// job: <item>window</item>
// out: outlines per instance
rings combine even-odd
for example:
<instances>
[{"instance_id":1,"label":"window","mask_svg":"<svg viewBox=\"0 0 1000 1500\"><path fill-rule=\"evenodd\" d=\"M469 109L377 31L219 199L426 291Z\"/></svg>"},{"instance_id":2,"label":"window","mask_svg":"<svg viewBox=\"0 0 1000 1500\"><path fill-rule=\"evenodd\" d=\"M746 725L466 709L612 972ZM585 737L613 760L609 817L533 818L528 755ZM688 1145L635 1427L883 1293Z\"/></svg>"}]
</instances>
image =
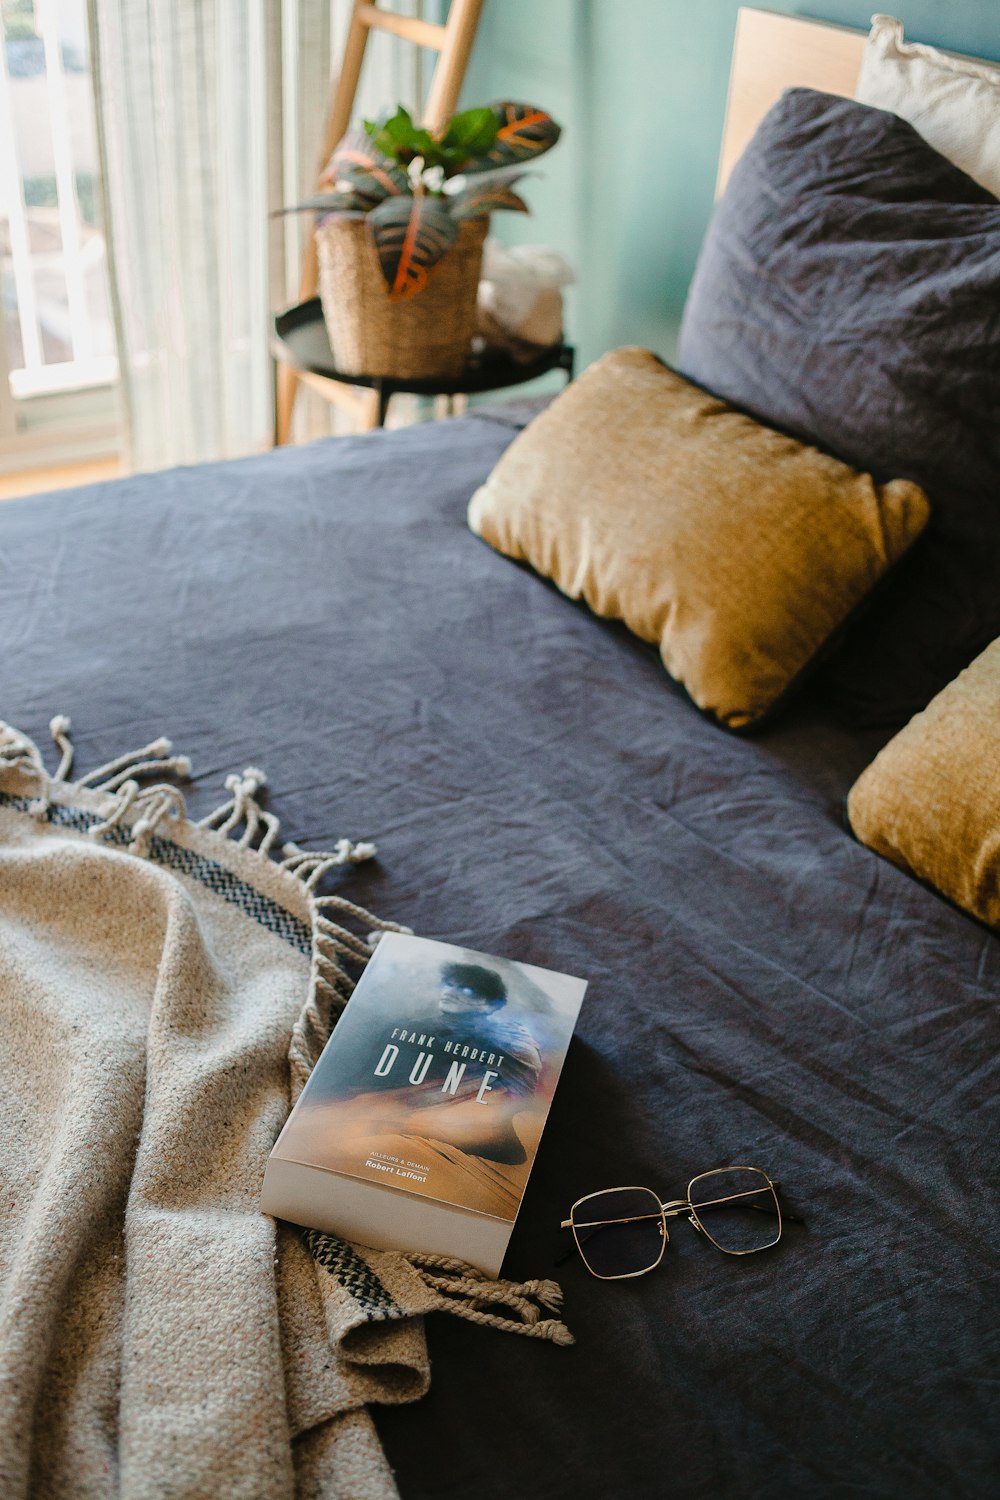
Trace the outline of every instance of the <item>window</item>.
<instances>
[{"instance_id":1,"label":"window","mask_svg":"<svg viewBox=\"0 0 1000 1500\"><path fill-rule=\"evenodd\" d=\"M111 450L116 446L114 386L117 374L101 214L98 156L87 40L86 0L0 0L0 441L0 465L29 467L35 450L50 463L55 453L68 459Z\"/></svg>"}]
</instances>

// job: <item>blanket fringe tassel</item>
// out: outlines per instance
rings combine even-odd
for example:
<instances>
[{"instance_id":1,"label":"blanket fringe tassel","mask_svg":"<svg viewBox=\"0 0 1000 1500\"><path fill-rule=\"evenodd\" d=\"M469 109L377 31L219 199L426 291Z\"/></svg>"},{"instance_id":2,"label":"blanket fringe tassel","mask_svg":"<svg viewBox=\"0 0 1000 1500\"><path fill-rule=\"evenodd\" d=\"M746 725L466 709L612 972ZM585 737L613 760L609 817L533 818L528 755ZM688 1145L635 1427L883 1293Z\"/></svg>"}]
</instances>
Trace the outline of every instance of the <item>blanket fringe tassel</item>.
<instances>
[{"instance_id":1,"label":"blanket fringe tassel","mask_svg":"<svg viewBox=\"0 0 1000 1500\"><path fill-rule=\"evenodd\" d=\"M61 756L56 772L49 774L37 745L26 735L0 720L0 765L16 767L37 779L41 786L29 810L40 822L50 819L54 788L61 784L76 790L84 788L116 798L109 815L87 832L96 840L127 819L133 823L129 852L148 856L151 838L165 817L179 822L186 818L186 802L179 787L163 781L140 787L140 778L168 773L186 779L191 775L191 761L187 755L174 755L171 740L161 736L146 745L112 760L69 782L74 756L69 716L57 715L50 722L50 732ZM240 775L229 775L224 784L231 797L197 824L271 858L280 830L279 819L258 804L257 795L267 783L265 772L250 766ZM300 879L312 893L329 869L372 859L377 849L371 842L355 842L340 838L333 851L304 851L291 841L283 846L279 864ZM317 906L335 905L381 930L397 928L339 898L312 897ZM372 947L349 933L351 952L367 958Z\"/></svg>"},{"instance_id":2,"label":"blanket fringe tassel","mask_svg":"<svg viewBox=\"0 0 1000 1500\"><path fill-rule=\"evenodd\" d=\"M312 977L309 1000L296 1026L290 1050L293 1101L298 1097L330 1033L335 1013L339 1014L354 988L356 980L345 966L364 967L384 931L412 932L410 928L379 917L339 895L319 895L320 882L333 870L373 859L377 848L372 842L340 838L332 850L305 851L293 842L285 842L277 859L273 848L281 837L278 817L259 805L258 796L268 782L264 771L252 766L225 779L229 798L197 824L277 863L306 888L312 930ZM180 824L186 817L186 802L179 787L161 780L141 786L141 779L168 774L187 779L192 771L189 757L175 754L170 740L161 736L86 773L74 782L68 781L74 758L70 718L59 714L50 722L50 732L60 755L58 769L50 775L34 742L8 725L0 723L0 764L15 765L35 778L40 788L29 809L41 822L51 818L54 788L60 785L108 795L113 801L105 816L88 830L88 837L99 841L124 823L130 826L129 853L147 858L154 837L166 819ZM344 925L349 921L361 927L361 934Z\"/></svg>"},{"instance_id":3,"label":"blanket fringe tassel","mask_svg":"<svg viewBox=\"0 0 1000 1500\"><path fill-rule=\"evenodd\" d=\"M560 1345L569 1345L575 1342L573 1335L559 1318L542 1318L541 1311L559 1312L564 1294L558 1284L550 1280L531 1280L520 1283L492 1279L461 1260L439 1255L425 1255L412 1252L405 1256L434 1295L436 1308L476 1323L525 1336L547 1340ZM506 1307L510 1312L504 1315L495 1309Z\"/></svg>"}]
</instances>

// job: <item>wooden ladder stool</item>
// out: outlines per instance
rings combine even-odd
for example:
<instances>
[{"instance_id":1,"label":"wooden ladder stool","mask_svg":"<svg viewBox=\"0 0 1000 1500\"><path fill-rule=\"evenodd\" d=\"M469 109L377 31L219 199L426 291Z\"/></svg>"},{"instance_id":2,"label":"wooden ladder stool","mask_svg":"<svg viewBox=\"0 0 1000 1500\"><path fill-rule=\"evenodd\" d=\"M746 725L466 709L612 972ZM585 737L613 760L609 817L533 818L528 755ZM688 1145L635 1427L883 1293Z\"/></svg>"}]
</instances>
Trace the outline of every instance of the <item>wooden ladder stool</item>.
<instances>
[{"instance_id":1,"label":"wooden ladder stool","mask_svg":"<svg viewBox=\"0 0 1000 1500\"><path fill-rule=\"evenodd\" d=\"M380 9L372 0L355 0L341 66L333 93L321 152L320 172L350 125L368 39L372 30L381 30L438 53L422 122L433 133L442 130L455 111L484 0L451 0L447 19L442 25ZM289 440L296 397L300 379L328 400L351 410L368 427L375 425L374 411L367 411L377 393L360 392L347 383L312 374L305 375L286 363L278 363L276 386L275 442L282 445ZM315 235L308 235L299 288L300 303L317 295L318 271Z\"/></svg>"}]
</instances>

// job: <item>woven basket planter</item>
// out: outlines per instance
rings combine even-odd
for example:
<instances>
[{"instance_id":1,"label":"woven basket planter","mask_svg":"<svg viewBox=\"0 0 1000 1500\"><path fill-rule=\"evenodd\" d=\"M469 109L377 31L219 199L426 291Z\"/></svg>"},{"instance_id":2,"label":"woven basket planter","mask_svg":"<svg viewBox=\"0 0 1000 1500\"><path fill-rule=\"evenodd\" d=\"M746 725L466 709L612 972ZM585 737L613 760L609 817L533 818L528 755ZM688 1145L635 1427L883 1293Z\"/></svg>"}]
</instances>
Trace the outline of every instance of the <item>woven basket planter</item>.
<instances>
[{"instance_id":1,"label":"woven basket planter","mask_svg":"<svg viewBox=\"0 0 1000 1500\"><path fill-rule=\"evenodd\" d=\"M316 231L321 301L335 366L340 373L406 379L452 378L460 375L468 363L471 341L476 331L476 300L488 218L461 221L458 238L419 293L403 301L391 302L369 241L364 219L332 219Z\"/></svg>"}]
</instances>

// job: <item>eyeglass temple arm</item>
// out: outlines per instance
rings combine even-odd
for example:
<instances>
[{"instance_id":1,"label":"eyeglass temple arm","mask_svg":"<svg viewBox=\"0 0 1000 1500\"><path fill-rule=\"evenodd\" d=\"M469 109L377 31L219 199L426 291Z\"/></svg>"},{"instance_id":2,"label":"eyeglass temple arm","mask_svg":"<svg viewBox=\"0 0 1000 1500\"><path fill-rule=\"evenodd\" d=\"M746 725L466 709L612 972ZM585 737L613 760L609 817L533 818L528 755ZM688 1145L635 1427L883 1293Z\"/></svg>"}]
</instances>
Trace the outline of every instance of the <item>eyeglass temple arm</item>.
<instances>
[{"instance_id":1,"label":"eyeglass temple arm","mask_svg":"<svg viewBox=\"0 0 1000 1500\"><path fill-rule=\"evenodd\" d=\"M786 1205L783 1202L780 1206L780 1212L783 1220L805 1226L806 1221L800 1217L793 1214L789 1211ZM777 1194L781 1186L780 1181L773 1181L772 1186L776 1194ZM773 1210L763 1207L762 1211L769 1212L773 1212ZM759 1205L751 1205L755 1207L762 1207Z\"/></svg>"}]
</instances>

